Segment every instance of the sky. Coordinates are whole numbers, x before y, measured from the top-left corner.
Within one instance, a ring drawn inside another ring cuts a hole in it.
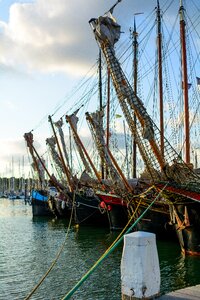
[[[64,102],[68,95],[82,78],[95,63],[98,56],[98,48],[88,22],[93,17],[97,17],[109,10],[116,1],[106,0],[24,0],[0,0],[0,126],[0,177],[12,175],[11,172],[19,171],[20,163],[25,160],[25,165],[30,164],[27,160],[27,150],[23,136],[25,132],[34,131],[35,142],[40,151],[40,141],[49,135],[49,127],[40,130],[41,119],[48,124],[48,115],[54,113],[59,104]],[[133,13],[152,11],[156,5],[156,0],[124,0],[119,3],[114,11],[114,15],[122,26],[122,30],[128,32],[130,26],[133,22]],[[159,2],[166,5],[167,1],[163,0]],[[59,110],[57,116],[59,117]]]

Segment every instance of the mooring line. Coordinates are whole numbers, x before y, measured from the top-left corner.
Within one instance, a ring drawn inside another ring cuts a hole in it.
[[[123,239],[124,235],[129,233],[137,224],[146,213],[152,206],[161,194],[166,187],[167,187],[168,183],[166,183],[166,184],[156,197],[154,199],[145,210],[138,218],[127,230],[122,236],[118,239],[117,237],[116,241],[117,239],[116,243],[115,240],[112,244],[104,253],[96,262],[83,276],[75,285],[62,299],[63,300],[68,300],[83,283],[93,272],[106,257],[115,250],[115,249],[120,243]]]

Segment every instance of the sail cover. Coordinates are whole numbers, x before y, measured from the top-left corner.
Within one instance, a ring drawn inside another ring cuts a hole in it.
[[[100,41],[98,42],[109,42],[112,46],[119,40],[120,36],[120,25],[118,24],[110,13],[105,14],[107,15],[101,16],[97,19],[91,19],[90,22],[91,26],[92,26],[95,33],[96,38]]]

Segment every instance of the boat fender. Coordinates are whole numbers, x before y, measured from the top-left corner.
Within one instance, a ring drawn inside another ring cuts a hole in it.
[[[111,211],[112,210],[112,206],[110,205],[108,205],[107,208],[108,211]]]
[[[61,207],[64,211],[65,207],[65,201],[62,201],[61,203]]]
[[[100,203],[100,207],[104,209],[106,208],[106,205],[104,201],[101,201]]]

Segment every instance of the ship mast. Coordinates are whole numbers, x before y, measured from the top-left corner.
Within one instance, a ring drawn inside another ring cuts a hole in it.
[[[184,111],[185,141],[185,161],[188,165],[190,162],[190,140],[189,119],[189,111],[188,90],[188,85],[187,64],[187,57],[186,44],[185,25],[184,12],[184,8],[182,2],[182,0],[180,0],[180,7],[179,11],[180,17],[180,29],[181,47],[182,67],[182,83],[184,102]]]
[[[91,159],[82,142],[72,121],[70,117],[71,116],[66,115],[65,117],[67,122],[68,122],[76,139],[88,160],[90,164],[90,165],[94,172],[99,182],[102,186],[104,189],[104,187],[101,176],[100,176],[93,163]]]
[[[70,193],[71,192],[75,189],[74,188],[73,184],[71,178],[70,174],[71,175],[69,170],[65,163],[63,155],[61,149],[56,133],[52,120],[51,116],[49,115],[48,119],[51,125],[53,132],[56,142],[60,156],[60,159],[62,163],[66,177],[67,177],[67,181],[69,186]]]
[[[136,30],[136,26],[135,17],[134,20],[134,29],[132,33],[133,41],[133,51],[134,55],[133,62],[133,66],[134,88],[134,92],[137,96],[137,88],[138,70],[138,44],[137,37],[138,35]],[[136,178],[137,174],[136,164],[137,154],[136,140],[136,136],[134,134],[133,145],[133,178]],[[136,128],[136,114],[134,114],[134,122]]]
[[[107,148],[109,148],[110,138],[110,82],[111,80],[110,75],[110,71],[108,67],[107,69],[107,107],[106,124],[106,144]],[[108,175],[108,169],[106,165],[106,179]]]
[[[99,100],[100,112],[101,112],[103,108],[103,104],[102,89],[102,64],[101,49],[99,49]],[[104,178],[104,161],[105,160],[101,159],[101,176],[103,180]],[[100,122],[103,123],[103,119],[100,119]]]
[[[160,113],[160,146],[162,155],[164,156],[164,122],[163,103],[163,86],[162,67],[162,41],[161,22],[161,18],[160,9],[159,0],[157,0],[157,36],[158,54],[158,70],[159,88],[159,95]]]

